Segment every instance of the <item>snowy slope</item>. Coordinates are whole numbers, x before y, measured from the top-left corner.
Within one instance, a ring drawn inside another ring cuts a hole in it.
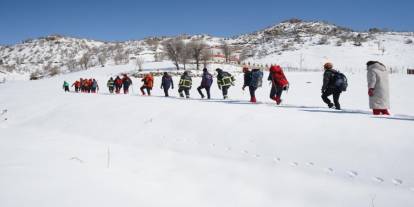
[[[376,207],[396,206],[409,207],[414,205],[414,169],[410,162],[414,152],[412,129],[414,125],[414,97],[406,93],[413,85],[412,77],[396,74],[391,75],[391,100],[393,117],[374,117],[369,114],[364,73],[348,74],[350,88],[341,98],[344,111],[340,112],[327,109],[320,99],[321,73],[286,73],[292,85],[282,106],[278,107],[268,100],[269,85],[265,84],[258,92],[259,104],[248,104],[248,92],[240,91],[242,76],[237,74],[237,85],[230,89],[231,100],[223,101],[218,90],[214,84],[212,101],[199,100],[194,86],[190,95],[195,99],[164,98],[159,88],[160,80],[156,78],[153,97],[138,96],[139,80],[133,79],[133,95],[109,95],[105,87],[107,77],[134,69],[128,65],[93,69],[36,81],[11,81],[0,85],[0,109],[7,109],[0,124],[0,206],[54,206],[255,206],[323,207],[328,206],[370,206],[372,201]],[[61,86],[64,79],[71,82],[80,77],[96,77],[101,85],[100,94],[88,94],[62,93]],[[159,65],[147,64],[145,68],[169,69],[170,65]],[[200,80],[196,77],[193,84],[198,85]]]

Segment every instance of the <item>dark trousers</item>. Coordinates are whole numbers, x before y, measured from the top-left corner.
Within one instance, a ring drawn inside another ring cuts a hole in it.
[[[249,87],[249,91],[251,98],[255,98],[255,91],[258,89],[256,87],[250,86]]]
[[[114,91],[114,87],[108,87],[110,93],[113,93]]]
[[[115,86],[115,91],[117,94],[121,92],[120,91],[122,87],[120,86]]]
[[[65,92],[69,92],[70,90],[69,91],[69,86],[65,86],[64,88]]]
[[[164,90],[165,97],[169,97],[169,87],[163,87],[163,92]]]
[[[148,95],[151,95],[151,88],[150,88],[146,86],[142,86],[140,89],[143,95],[145,95],[144,89],[146,89]]]
[[[270,99],[275,100],[277,96],[278,97],[280,98],[282,94],[283,90],[283,88],[279,86],[275,85],[272,85],[272,87],[270,93]]]
[[[180,97],[184,97],[183,92],[183,90],[186,96],[186,98],[189,98],[190,97],[190,93],[189,92],[190,88],[180,87],[178,90],[178,91],[180,95]]]
[[[79,87],[75,87],[75,92],[78,93],[79,91]]]
[[[336,109],[340,109],[339,99],[340,97],[341,91],[336,89],[326,89],[322,94],[321,98],[330,108],[334,106],[335,106]],[[332,104],[331,100],[327,97],[330,96],[333,95],[333,100],[334,104]]]
[[[207,94],[207,98],[209,99],[211,98],[210,93],[210,87],[200,86],[197,88],[198,92],[203,99],[204,97],[204,93],[203,95],[202,89],[205,89]]]
[[[221,88],[222,90],[223,98],[226,99],[228,98],[228,89],[231,87],[229,86],[222,86]]]
[[[128,94],[129,92],[129,86],[124,86],[123,88],[124,94]]]

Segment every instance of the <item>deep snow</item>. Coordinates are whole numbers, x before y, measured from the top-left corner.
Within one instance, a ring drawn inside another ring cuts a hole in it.
[[[248,91],[241,91],[242,75],[238,73],[236,86],[230,89],[230,100],[223,101],[215,83],[212,92],[213,100],[200,100],[196,90],[200,80],[195,78],[190,100],[163,97],[157,77],[152,97],[138,96],[138,89],[142,82],[134,78],[133,95],[109,95],[105,86],[108,76],[131,70],[131,66],[112,66],[74,73],[37,81],[11,81],[0,85],[0,109],[8,109],[1,117],[0,128],[0,206],[222,206],[370,206],[372,201],[376,207],[394,206],[409,207],[414,205],[414,170],[411,159],[414,155],[413,129],[414,123],[414,97],[407,91],[414,86],[413,77],[400,74],[391,75],[391,112],[396,115],[389,117],[375,117],[369,114],[365,73],[347,74],[350,84],[349,90],[340,97],[344,111],[337,112],[326,108],[320,99],[321,73],[286,73],[292,87],[283,96],[285,102],[277,108],[268,98],[269,86],[264,80],[264,87],[257,91],[260,104],[248,104]],[[64,79],[71,82],[81,77],[96,77],[101,87],[99,94],[86,94],[64,93],[61,87]],[[146,68],[162,69],[170,66],[147,64]],[[227,70],[237,69],[226,65]],[[176,87],[172,95],[177,96]]]

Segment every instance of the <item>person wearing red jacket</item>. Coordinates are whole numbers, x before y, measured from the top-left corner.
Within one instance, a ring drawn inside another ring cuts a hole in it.
[[[78,93],[80,89],[81,84],[79,80],[76,80],[72,85],[72,87],[75,87],[75,92]]]
[[[289,84],[289,83],[282,69],[279,65],[271,66],[271,67],[269,71],[269,75],[268,80],[272,82],[272,87],[270,93],[270,99],[271,99],[275,101],[278,106],[282,101],[281,97],[283,90],[288,90]]]

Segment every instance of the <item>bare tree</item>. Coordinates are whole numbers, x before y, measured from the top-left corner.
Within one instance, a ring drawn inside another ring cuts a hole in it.
[[[191,51],[191,55],[194,60],[195,61],[197,70],[199,70],[199,67],[203,50],[208,46],[202,42],[198,41],[191,41],[187,46],[190,51]]]
[[[122,49],[118,49],[115,54],[114,59],[114,61],[116,65],[123,64],[127,64],[129,61],[129,55],[128,51],[125,51],[125,53]]]
[[[242,50],[239,56],[239,64],[243,62],[250,57],[254,56],[253,55],[252,52],[250,48],[246,48]]]
[[[221,48],[223,52],[224,58],[225,56],[225,61],[226,63],[230,62],[230,59],[233,53],[233,48],[225,42],[223,41]]]
[[[106,48],[104,48],[100,54],[98,56],[98,61],[101,66],[104,67],[106,63],[108,55],[107,52]]]
[[[213,57],[213,53],[212,53],[211,49],[204,49],[203,51],[202,49],[201,56],[201,60],[203,64],[204,68],[207,68],[207,66],[209,62],[212,58]]]
[[[184,42],[184,47],[180,55],[180,59],[181,63],[183,66],[184,70],[186,70],[186,66],[189,61],[191,60],[192,56],[192,51],[190,47],[189,48],[189,44],[185,44]]]
[[[84,53],[79,62],[79,63],[83,69],[86,69],[84,70],[88,69],[89,64],[91,56],[89,53]]]
[[[179,66],[180,60],[181,55],[184,49],[184,42],[181,40],[176,39],[172,39],[165,42],[164,43],[164,48],[166,52],[166,54],[171,61],[173,61],[174,65],[176,66],[177,70],[179,70]]]
[[[78,64],[76,60],[74,59],[69,59],[66,64],[67,68],[70,72],[76,71],[77,69]]]
[[[144,60],[142,57],[138,56],[135,61],[135,62],[136,67],[137,65],[138,71],[142,71],[143,70],[143,66]]]

